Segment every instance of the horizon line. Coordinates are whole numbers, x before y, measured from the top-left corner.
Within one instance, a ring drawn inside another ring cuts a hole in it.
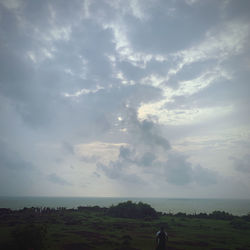
[[[238,198],[213,197],[170,197],[156,196],[158,197],[152,196],[57,196],[51,195],[53,196],[45,195],[36,195],[38,196],[32,195],[0,195],[0,198],[92,198],[115,199],[180,199],[184,200],[185,199],[187,200],[198,199],[196,200],[201,199],[199,200],[205,199],[210,200],[208,199],[219,200],[250,200],[250,196],[249,198]]]

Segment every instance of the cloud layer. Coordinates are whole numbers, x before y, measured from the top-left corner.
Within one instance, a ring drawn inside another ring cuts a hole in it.
[[[16,195],[126,196],[217,197],[249,197],[250,190],[248,164],[250,139],[249,118],[249,36],[250,26],[249,13],[250,5],[247,0],[238,1],[160,1],[93,1],[85,0],[61,1],[1,0],[0,5],[0,139],[1,195]],[[234,192],[230,193],[228,187],[230,182],[234,184]],[[27,181],[33,187],[28,188]]]

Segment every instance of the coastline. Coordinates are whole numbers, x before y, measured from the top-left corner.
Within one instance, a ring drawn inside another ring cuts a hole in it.
[[[25,207],[50,207],[54,208],[58,207],[75,208],[79,206],[94,206],[107,207],[129,200],[136,202],[142,201],[151,205],[156,210],[161,212],[172,213],[176,213],[181,212],[191,214],[203,212],[210,213],[217,210],[219,211],[223,211],[239,216],[248,214],[250,211],[250,199],[225,199],[211,198],[207,199],[203,198],[171,198],[149,197],[67,197],[45,196],[0,196],[0,207],[3,208],[17,209],[21,209]]]

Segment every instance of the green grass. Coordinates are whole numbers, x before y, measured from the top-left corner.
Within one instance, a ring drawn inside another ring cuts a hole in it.
[[[151,250],[155,249],[155,235],[161,225],[165,225],[169,236],[168,245],[169,249],[206,249],[250,249],[250,225],[247,221],[248,229],[237,229],[231,225],[231,220],[217,220],[208,218],[204,219],[184,217],[185,218],[167,215],[161,216],[157,219],[150,220],[136,219],[114,218],[106,215],[102,212],[90,211],[70,211],[66,210],[61,212],[53,212],[49,214],[40,214],[31,216],[23,212],[15,213],[0,218],[0,249],[18,249],[15,245],[11,232],[20,225],[31,223],[38,225],[46,225],[47,229],[47,234],[45,240],[47,250],[64,250],[91,249],[101,250],[130,249]]]

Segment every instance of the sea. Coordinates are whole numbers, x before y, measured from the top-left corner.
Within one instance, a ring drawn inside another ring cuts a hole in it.
[[[8,197],[0,197],[0,208],[21,209],[25,207],[49,207],[54,208],[61,207],[72,208],[76,208],[79,206],[92,206],[109,207],[125,201],[140,202],[146,203],[152,206],[156,210],[161,212],[172,213],[176,213],[181,212],[189,214],[193,214],[202,212],[207,213],[211,213],[214,211],[224,211],[232,214],[241,216],[246,215],[250,213],[250,199],[202,199],[170,198],[156,198],[114,197]]]

